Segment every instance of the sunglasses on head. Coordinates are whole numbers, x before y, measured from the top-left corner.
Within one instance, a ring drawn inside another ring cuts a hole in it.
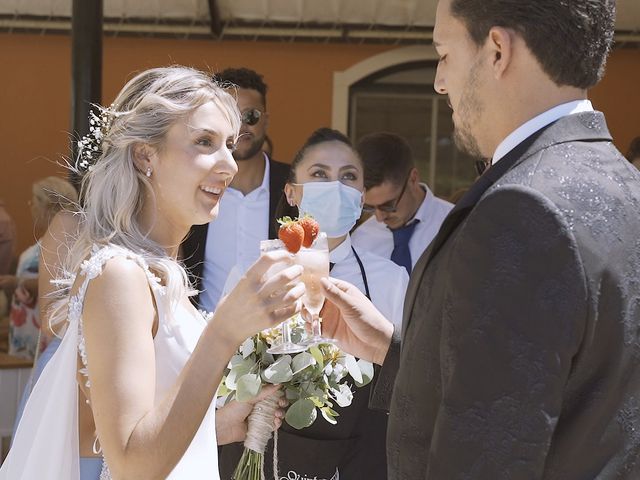
[[[256,125],[260,120],[263,114],[263,112],[255,108],[242,112],[241,116],[241,120],[243,124],[250,126]]]

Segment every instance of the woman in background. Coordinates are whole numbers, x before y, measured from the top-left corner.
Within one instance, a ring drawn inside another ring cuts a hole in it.
[[[292,161],[290,176],[277,216],[308,214],[313,216],[327,235],[330,253],[330,276],[353,283],[390,319],[397,325],[401,325],[404,297],[409,278],[406,270],[388,259],[363,251],[358,251],[352,246],[349,233],[361,214],[364,186],[363,165],[347,137],[335,130],[323,128],[314,131]],[[357,479],[383,480],[387,478],[385,441],[387,413],[368,409],[369,386],[358,388],[351,386],[354,392],[353,403],[346,408],[332,407],[339,413],[336,426],[319,418],[308,428],[297,431],[285,423],[278,432],[278,455],[279,473],[282,478]],[[230,478],[242,452],[241,445],[223,445],[220,455],[221,478]],[[272,476],[270,461],[265,463],[265,477]]]
[[[14,290],[11,303],[9,341],[9,354],[29,359],[33,359],[47,347],[48,339],[40,338],[39,291],[39,261],[41,250],[41,241],[54,217],[62,210],[71,210],[77,202],[77,192],[69,182],[56,176],[50,176],[35,182],[32,187],[32,196],[29,202],[33,223],[33,229],[36,242],[25,250],[19,257],[16,275],[8,275],[0,277],[0,288],[8,288]]]

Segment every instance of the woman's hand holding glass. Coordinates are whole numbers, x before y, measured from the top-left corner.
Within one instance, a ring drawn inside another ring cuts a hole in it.
[[[290,323],[293,319],[289,317],[282,322],[280,328],[281,333],[280,340],[268,349],[268,353],[275,354],[286,354],[297,353],[305,350],[306,348],[293,342],[291,338],[291,334]],[[261,255],[267,255],[272,252],[286,253],[290,257],[293,262],[298,263],[297,255],[289,253],[282,241],[276,239],[272,240],[264,240],[260,242],[260,249]],[[272,275],[284,268],[284,264],[275,264],[267,271],[266,275]],[[304,281],[304,276],[300,279]]]
[[[301,311],[301,299],[305,292],[305,287],[302,281],[303,268],[296,264],[291,254],[285,251],[269,251],[261,254],[259,258],[249,269],[233,290],[219,303],[212,320],[221,322],[220,331],[236,346],[259,331],[276,326]],[[234,319],[225,322],[221,319]]]

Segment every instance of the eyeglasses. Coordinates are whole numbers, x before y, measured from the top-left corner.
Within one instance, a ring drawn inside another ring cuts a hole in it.
[[[386,213],[396,213],[398,205],[404,194],[411,174],[411,171],[407,176],[401,191],[397,198],[395,200],[387,202],[381,205],[375,206],[364,204],[362,210],[366,213],[375,213],[376,210]]]
[[[250,126],[256,125],[260,120],[263,114],[263,112],[255,108],[242,112],[241,116],[241,120],[243,124]]]

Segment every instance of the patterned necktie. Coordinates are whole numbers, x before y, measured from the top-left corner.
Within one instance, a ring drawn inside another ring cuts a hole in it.
[[[390,230],[393,235],[394,247],[391,256],[391,260],[397,264],[406,268],[407,272],[411,275],[412,265],[412,261],[409,246],[409,242],[417,224],[420,220],[416,220],[411,223],[397,229]]]

